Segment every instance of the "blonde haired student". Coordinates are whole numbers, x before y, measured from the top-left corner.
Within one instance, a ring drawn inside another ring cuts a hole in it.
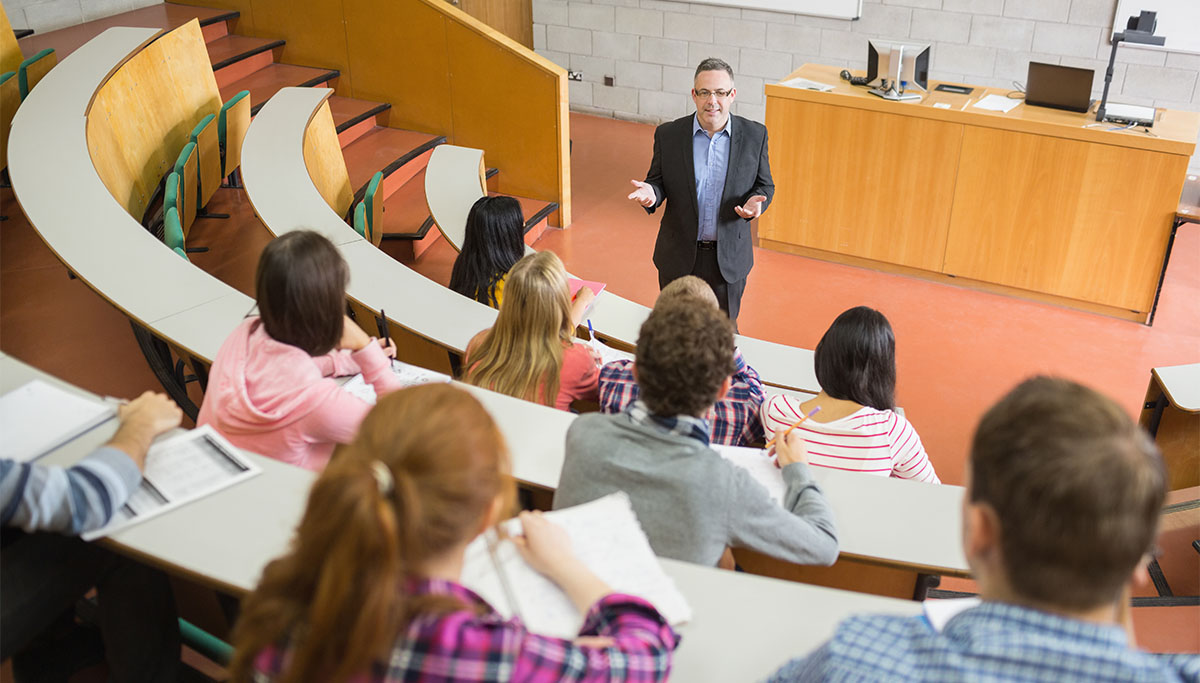
[[[313,486],[305,513],[288,554],[268,565],[257,588],[246,598],[233,637],[236,650],[231,667],[233,681],[279,682],[520,681],[659,681],[667,678],[677,637],[661,615],[647,601],[614,591],[575,558],[565,531],[535,513],[521,513],[524,535],[515,541],[526,561],[559,585],[585,616],[578,642],[530,634],[518,619],[505,620],[459,581],[468,544],[509,510],[515,493],[506,445],[490,415],[467,391],[448,385],[425,385],[383,397],[362,424],[355,441],[342,448]]]
[[[570,297],[567,275],[559,257],[552,252],[544,251],[525,256],[513,266],[507,277],[503,301],[494,326],[477,334],[469,343],[464,364],[463,381],[515,397],[568,410],[572,401],[579,399],[598,400],[599,360],[589,345],[574,342],[574,334],[594,296],[589,288],[581,288],[574,299]]]

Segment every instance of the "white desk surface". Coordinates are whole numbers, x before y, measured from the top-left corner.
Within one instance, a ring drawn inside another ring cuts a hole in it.
[[[1200,412],[1200,363],[1184,365],[1159,367],[1152,370],[1171,403],[1182,411],[1195,413]]]
[[[671,560],[661,560],[666,572],[674,579],[694,610],[693,621],[681,629],[683,641],[675,656],[673,679],[683,681],[759,680],[791,658],[811,650],[829,637],[842,618],[859,613],[919,614],[922,606],[910,601],[878,597],[702,567]],[[264,470],[259,476],[116,534],[111,540],[126,552],[237,594],[252,589],[266,563],[284,552],[301,517],[314,473],[248,453]],[[68,464],[81,458],[110,437],[117,423],[111,420],[39,460],[43,464]],[[38,377],[84,395],[93,396],[0,353],[0,394]]]
[[[92,164],[86,141],[86,112],[93,94],[116,67],[160,33],[159,29],[133,28],[110,28],[64,59],[38,85],[16,113],[9,141],[9,170],[15,194],[25,214],[47,244],[79,278],[134,319],[148,326],[166,317],[225,296],[233,290],[219,280],[185,262],[140,226],[109,193]],[[136,263],[136,269],[122,266]]]

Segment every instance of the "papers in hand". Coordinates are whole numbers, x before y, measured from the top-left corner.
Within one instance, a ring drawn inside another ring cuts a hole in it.
[[[652,603],[673,626],[691,620],[691,609],[673,582],[662,569],[634,513],[627,495],[620,492],[580,506],[546,513],[546,517],[566,529],[575,554],[586,566],[616,591],[641,597]],[[518,616],[532,632],[559,638],[576,638],[583,623],[583,616],[559,587],[527,564],[511,540],[494,540],[489,549],[489,532],[468,545],[461,582],[477,593],[505,617]],[[514,518],[503,525],[509,534],[520,534],[520,521]]]
[[[833,90],[834,86],[814,81],[799,77],[779,82],[783,86],[827,92]]]
[[[393,360],[392,369],[404,387],[408,387],[431,383],[447,383],[451,381],[450,376],[413,365]],[[370,404],[375,405],[377,398],[373,386],[367,383],[360,372],[342,384],[342,388]]]
[[[123,507],[119,509],[106,527],[83,534],[83,539],[89,541],[112,534],[125,528],[209,495],[259,474],[262,470],[210,427],[206,425],[155,444],[148,451],[142,482]]]
[[[63,389],[36,378],[0,397],[0,434],[4,435],[0,447],[0,458],[26,462],[34,459],[115,416],[115,407]]]
[[[762,485],[773,500],[782,505],[786,491],[781,471],[762,449],[722,445],[718,444],[710,446],[715,450],[725,459],[734,465],[747,471],[753,479]]]
[[[971,107],[992,111],[1007,113],[1017,106],[1021,101],[1017,99],[1009,98],[1001,95],[989,94],[972,104]]]

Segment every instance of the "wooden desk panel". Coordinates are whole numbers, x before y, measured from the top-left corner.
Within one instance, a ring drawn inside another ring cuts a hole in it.
[[[1153,303],[1157,280],[1171,227],[1173,207],[1181,189],[1188,161],[1186,157],[1025,133],[969,126],[965,130],[943,273],[1117,307],[1148,315]]]
[[[769,213],[772,220],[761,223],[759,237],[928,270],[941,270],[953,198],[963,125],[841,106],[782,100],[768,111],[767,124],[774,137],[771,142],[773,172],[781,177],[798,179],[786,192],[778,192]]]

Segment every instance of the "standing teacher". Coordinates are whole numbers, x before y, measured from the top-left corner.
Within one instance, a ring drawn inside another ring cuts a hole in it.
[[[722,310],[736,323],[747,278],[753,264],[753,250],[749,221],[761,215],[770,203],[774,190],[769,164],[766,126],[729,113],[736,96],[731,66],[719,59],[707,58],[696,69],[692,93],[697,113],[660,125],[655,131],[652,163],[644,182],[631,181],[636,189],[628,196],[652,213],[666,200],[653,258],[659,274],[660,288],[679,277],[693,273],[711,285]]]

